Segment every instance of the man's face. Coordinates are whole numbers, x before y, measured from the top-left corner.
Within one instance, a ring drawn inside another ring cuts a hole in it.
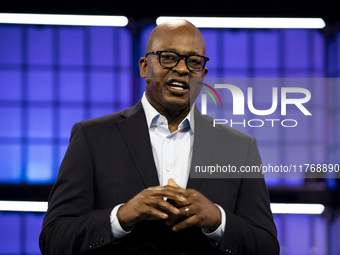
[[[148,100],[160,113],[164,114],[170,111],[182,111],[190,108],[190,90],[199,90],[196,88],[190,87],[190,78],[204,78],[208,70],[206,68],[199,72],[193,72],[188,70],[184,59],[181,59],[175,67],[171,68],[166,68],[160,65],[158,55],[154,54],[149,54],[146,59],[142,57],[140,61],[141,76],[151,80],[151,82],[146,84],[146,95]],[[153,38],[150,46],[146,51],[160,51],[165,50],[177,52],[178,54],[185,55],[193,54],[205,56],[205,45],[202,37],[197,30],[190,26],[182,26],[175,29],[164,29],[158,32]]]

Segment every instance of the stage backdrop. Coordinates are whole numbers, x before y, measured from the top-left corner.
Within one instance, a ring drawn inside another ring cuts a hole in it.
[[[72,125],[78,121],[99,116],[121,110],[134,104],[144,91],[145,81],[139,78],[138,67],[138,58],[144,56],[146,41],[154,26],[145,27],[137,38],[126,28],[54,26],[36,26],[0,25],[0,184],[51,184],[55,181],[60,163],[66,150]],[[291,30],[201,29],[206,40],[209,72],[208,77],[340,77],[340,31],[333,37],[327,37],[319,30],[307,30],[299,29]],[[312,107],[315,118],[299,123],[303,129],[293,137],[287,137],[284,132],[273,133],[264,128],[244,130],[257,138],[260,152],[264,163],[276,165],[288,163],[291,158],[298,159],[302,162],[340,163],[340,105],[339,100],[330,100],[331,97],[340,98],[340,88],[332,87],[314,87],[311,93],[321,98]],[[332,249],[332,254],[340,254],[340,247],[335,245],[335,240],[340,240],[340,220],[328,228],[326,217],[321,216],[295,215],[275,215],[281,249],[281,254],[325,254]],[[0,212],[0,254],[39,254],[38,241],[42,220],[44,215],[40,213],[20,213]],[[266,180],[269,187],[278,186],[300,186],[304,184],[304,178],[289,179],[277,178]],[[326,184],[329,189],[336,189],[336,182],[330,178]],[[261,96],[254,97],[254,104],[261,104]]]

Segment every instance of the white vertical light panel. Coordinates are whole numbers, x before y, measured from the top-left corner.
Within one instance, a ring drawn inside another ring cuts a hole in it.
[[[91,26],[106,26],[123,27],[127,25],[128,21],[127,17],[123,16],[89,15],[71,15],[49,14],[31,14],[9,13],[0,13],[0,23],[15,24],[26,24],[49,25],[68,25]]]
[[[271,29],[279,28],[282,29],[294,28],[305,29],[320,29],[325,27],[325,22],[320,18],[261,18],[239,17],[235,18],[231,17],[186,17],[164,16],[159,16],[156,21],[157,25],[173,19],[184,19],[189,21],[197,27],[204,28],[255,28],[264,29],[262,28]]]

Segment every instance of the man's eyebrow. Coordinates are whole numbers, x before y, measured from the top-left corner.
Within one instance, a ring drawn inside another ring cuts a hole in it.
[[[169,51],[172,51],[178,53],[178,51],[174,48],[167,48],[163,50]],[[192,51],[191,53],[190,51],[188,55],[203,55],[195,51]]]

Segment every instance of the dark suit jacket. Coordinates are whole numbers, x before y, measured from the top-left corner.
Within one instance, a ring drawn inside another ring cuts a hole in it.
[[[140,102],[133,107],[120,112],[94,119],[86,120],[74,125],[71,135],[70,143],[60,168],[56,182],[50,194],[48,210],[44,219],[40,240],[40,248],[43,254],[181,254],[278,254],[278,245],[275,226],[271,212],[267,190],[263,178],[251,179],[238,178],[228,179],[195,179],[189,178],[187,188],[198,190],[212,201],[223,207],[226,213],[226,226],[224,236],[219,244],[214,243],[202,233],[201,229],[193,227],[178,233],[172,232],[162,220],[149,220],[137,223],[131,233],[115,242],[112,241],[110,214],[115,205],[126,202],[145,188],[159,185],[144,111]],[[261,161],[254,138],[224,125],[214,128],[208,120],[195,112],[195,135],[192,165],[212,165],[215,161],[225,165],[260,165]]]

